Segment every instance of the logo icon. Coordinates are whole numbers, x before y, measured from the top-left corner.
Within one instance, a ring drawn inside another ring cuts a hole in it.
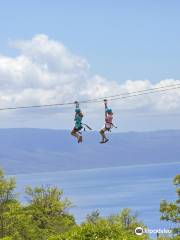
[[[143,228],[141,227],[137,227],[135,230],[135,234],[141,236],[143,233]]]

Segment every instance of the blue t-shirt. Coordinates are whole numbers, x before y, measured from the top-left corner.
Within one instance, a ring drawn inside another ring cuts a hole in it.
[[[75,128],[79,129],[80,127],[81,129],[82,118],[83,117],[78,114],[76,114],[75,121]]]

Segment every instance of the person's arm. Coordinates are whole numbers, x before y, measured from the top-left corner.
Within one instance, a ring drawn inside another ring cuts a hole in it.
[[[75,109],[79,108],[79,102],[77,101],[74,102],[75,106]],[[75,110],[75,115],[74,120],[76,121],[77,114]]]
[[[107,106],[107,100],[105,98],[104,102],[105,108],[105,117],[107,117],[107,112],[106,111],[108,107]]]

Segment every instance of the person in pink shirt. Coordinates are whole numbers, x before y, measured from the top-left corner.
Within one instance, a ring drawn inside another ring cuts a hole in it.
[[[100,134],[102,138],[103,139],[99,142],[101,143],[105,143],[110,140],[106,137],[105,133],[106,131],[110,131],[111,127],[112,129],[113,124],[112,122],[113,118],[113,114],[112,109],[108,108],[107,104],[107,100],[104,100],[105,108],[105,124],[101,130],[100,129]]]

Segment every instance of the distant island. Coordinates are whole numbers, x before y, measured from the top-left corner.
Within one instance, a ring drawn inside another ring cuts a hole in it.
[[[84,132],[84,142],[79,145],[70,135],[69,131],[63,130],[37,129],[20,129],[13,128],[11,129],[0,129],[0,165],[4,170],[8,174],[31,173],[53,171],[98,168],[104,168],[128,165],[165,163],[174,162],[179,162],[180,150],[180,130],[175,130],[148,132],[111,133],[110,140],[106,145],[99,145],[99,136],[97,132]]]

